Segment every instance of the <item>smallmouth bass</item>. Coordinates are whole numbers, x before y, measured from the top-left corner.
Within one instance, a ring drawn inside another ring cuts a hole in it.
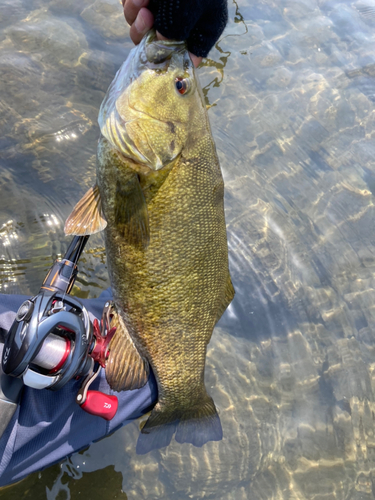
[[[92,234],[104,229],[107,261],[116,310],[112,323],[117,329],[111,344],[106,370],[107,381],[115,391],[137,389],[147,382],[150,365],[156,378],[158,389],[158,400],[141,432],[137,445],[137,453],[168,445],[174,433],[176,441],[201,446],[207,441],[222,439],[221,424],[212,398],[207,394],[204,382],[206,349],[216,323],[234,296],[228,265],[228,254],[223,200],[224,185],[201,89],[184,42],[172,41],[158,41],[154,31],[150,31],[130,53],[108,90],[99,112],[100,137],[97,154],[97,183],[77,204],[65,225],[66,234]]]

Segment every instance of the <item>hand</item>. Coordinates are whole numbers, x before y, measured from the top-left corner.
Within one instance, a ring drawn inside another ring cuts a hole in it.
[[[150,10],[147,7],[150,0],[121,0],[124,8],[124,15],[127,22],[130,26],[130,37],[135,45],[139,44],[144,35],[151,29],[154,23],[154,17]],[[199,65],[203,58],[190,53],[190,56],[195,67]],[[157,31],[156,33],[158,40],[168,40]]]

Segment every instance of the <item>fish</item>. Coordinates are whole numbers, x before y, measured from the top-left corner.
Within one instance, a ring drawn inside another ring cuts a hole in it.
[[[140,454],[169,445],[174,433],[176,442],[201,446],[207,442],[222,440],[222,428],[215,404],[207,392],[204,382],[206,350],[216,324],[233,298],[234,292],[228,265],[228,250],[224,209],[224,182],[211,131],[203,94],[185,43],[181,41],[159,41],[152,29],[131,52],[117,73],[101,105],[98,118],[101,134],[98,142],[96,183],[75,206],[65,225],[66,235],[88,235],[104,230],[107,264],[115,305],[111,326],[116,326],[116,332],[109,346],[109,355],[105,371],[108,384],[114,391],[133,390],[146,385],[151,368],[157,383],[158,399],[140,433],[136,450]]]

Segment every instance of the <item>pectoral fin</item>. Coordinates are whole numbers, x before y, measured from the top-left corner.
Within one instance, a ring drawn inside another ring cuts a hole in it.
[[[144,386],[148,380],[149,372],[149,365],[147,361],[142,358],[135,346],[130,336],[123,320],[119,314],[115,313],[111,322],[111,329],[114,325],[117,328],[115,334],[109,345],[109,351],[110,351],[105,370],[107,382],[113,390],[117,391],[138,389]]]
[[[150,235],[149,230],[148,213],[146,201],[137,175],[133,175],[126,184],[118,182],[116,188],[115,211],[115,221],[119,231],[128,242],[135,246],[143,248],[148,244]]]
[[[97,185],[89,189],[83,197],[76,205],[66,221],[64,229],[66,235],[79,235],[77,236],[90,235],[102,231],[107,226],[107,222],[103,216],[101,199],[99,189]]]

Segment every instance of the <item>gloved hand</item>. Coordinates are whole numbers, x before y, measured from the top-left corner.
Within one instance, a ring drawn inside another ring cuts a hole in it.
[[[131,27],[130,34],[133,43],[138,44],[146,32],[153,27],[156,28],[158,39],[165,39],[186,40],[192,61],[196,67],[208,53],[220,36],[224,29],[228,19],[227,0],[191,0],[187,3],[180,0],[122,0],[125,18]]]

